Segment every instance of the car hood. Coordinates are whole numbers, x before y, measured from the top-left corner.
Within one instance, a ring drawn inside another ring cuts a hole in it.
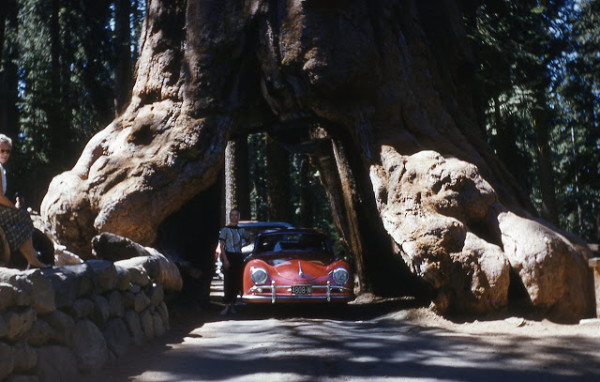
[[[288,280],[303,281],[308,283],[313,282],[320,278],[327,276],[332,268],[332,264],[319,264],[308,260],[296,259],[273,259],[267,263],[271,264],[271,269],[279,276]]]

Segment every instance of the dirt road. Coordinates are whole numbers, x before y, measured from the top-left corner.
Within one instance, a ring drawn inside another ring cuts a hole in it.
[[[223,317],[218,315],[218,305],[201,313],[183,310],[174,311],[172,319],[172,329],[169,335],[119,360],[95,376],[97,380],[130,381],[367,381],[600,381],[600,323],[596,320],[578,325],[558,325],[545,321],[532,321],[514,318],[477,322],[455,323],[442,319],[424,308],[419,308],[409,301],[399,300],[352,304],[342,311],[315,306],[280,308],[270,306],[258,307],[245,307],[236,315]]]

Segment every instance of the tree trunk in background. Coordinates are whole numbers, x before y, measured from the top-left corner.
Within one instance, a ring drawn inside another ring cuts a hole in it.
[[[5,30],[7,13],[8,13],[10,6],[10,2],[9,1],[5,1],[4,7],[0,7],[0,64],[2,64],[3,60],[4,45],[5,39]]]
[[[60,25],[59,15],[60,9],[60,0],[51,0],[50,27],[51,74],[50,85],[51,91],[54,97],[49,100],[46,106],[46,112],[49,128],[52,132],[51,137],[52,156],[55,162],[58,166],[65,162],[65,145],[68,145],[68,137],[64,129],[62,108],[63,96],[61,93],[61,62],[60,58],[61,50]]]
[[[268,136],[266,143],[267,171],[267,183],[269,211],[269,220],[274,221],[284,221],[288,222],[292,221],[293,215],[291,201],[290,185],[289,154],[279,143]]]
[[[18,27],[17,18],[18,7],[15,0],[8,0],[2,7],[0,14],[0,38],[0,62],[3,69],[0,73],[0,131],[12,138],[16,138],[18,134],[18,112],[17,105],[18,97],[17,66],[14,61],[17,56],[16,46],[6,41],[6,29],[12,27],[16,31]]]
[[[115,113],[117,117],[123,111],[130,99],[131,93],[132,78],[131,49],[131,30],[130,26],[131,6],[131,0],[115,0],[114,4],[115,8],[115,35],[116,55],[117,63],[115,69]]]
[[[299,194],[300,202],[300,209],[299,218],[300,226],[305,227],[311,227],[315,226],[313,217],[315,209],[313,196],[311,188],[312,179],[311,174],[311,166],[308,158],[302,158],[299,174],[299,182],[300,190]]]
[[[250,216],[249,165],[247,137],[242,136],[228,142],[225,154],[225,221],[228,221],[228,212],[235,208],[240,211],[240,220],[248,220]]]
[[[534,112],[534,128],[536,139],[541,192],[542,196],[542,209],[541,213],[542,217],[557,226],[558,224],[558,209],[556,199],[554,179],[551,161],[551,150],[549,145],[550,111],[546,109],[536,109]]]
[[[75,168],[53,179],[40,212],[58,241],[87,254],[90,239],[98,232],[110,231],[152,246],[160,223],[218,180],[228,139],[279,123],[277,139],[295,142],[314,157],[332,206],[336,228],[354,254],[362,288],[382,294],[398,294],[415,286],[430,294],[438,311],[486,314],[508,306],[509,275],[512,271],[528,293],[532,306],[557,319],[574,320],[593,313],[593,292],[584,243],[572,236],[557,232],[531,215],[532,207],[517,183],[487,145],[482,132],[474,61],[457,0],[433,3],[410,0],[315,1],[151,0],[132,99],[126,111],[89,142]],[[270,163],[283,169],[284,159]],[[285,194],[285,185],[273,187]]]

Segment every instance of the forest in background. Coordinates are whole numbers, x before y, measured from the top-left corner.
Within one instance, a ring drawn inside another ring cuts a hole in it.
[[[539,1],[463,0],[470,12],[463,15],[465,29],[470,37],[478,66],[463,69],[477,72],[480,79],[481,125],[490,145],[528,194],[542,217],[593,242],[599,241],[600,200],[598,111],[600,64],[600,2],[591,0]],[[133,81],[146,4],[144,0],[107,0],[87,1],[65,0],[4,0],[0,13],[0,131],[15,139],[14,155],[9,163],[9,194],[17,190],[23,193],[32,207],[37,208],[52,177],[72,167],[88,140],[107,125],[126,107]],[[283,183],[290,195],[284,208],[277,208],[269,193],[282,187],[270,183],[279,178],[268,173],[277,166],[268,166],[268,135],[259,133],[249,136],[251,219],[276,220],[283,216],[295,224],[315,226],[329,231],[333,230],[329,205],[316,173],[302,153],[288,153],[289,179]]]

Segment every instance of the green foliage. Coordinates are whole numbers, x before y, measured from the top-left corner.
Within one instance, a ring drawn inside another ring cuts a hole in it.
[[[58,35],[53,40],[51,24],[53,16],[52,1],[32,0],[18,0],[17,24],[7,24],[2,63],[11,58],[18,68],[16,83],[18,87],[18,136],[14,137],[16,154],[11,161],[12,174],[15,179],[13,185],[26,194],[34,208],[39,203],[52,176],[73,166],[76,159],[91,136],[104,127],[114,118],[114,70],[116,59],[113,0],[80,1],[68,0],[58,0]],[[132,56],[137,56],[137,47],[145,2],[132,0]],[[58,54],[53,62],[53,45]],[[32,177],[39,181],[35,184],[31,184]]]
[[[320,181],[318,171],[309,164],[306,176],[301,173],[303,166],[310,162],[306,154],[296,153],[290,153],[290,163],[289,172],[292,203],[294,211],[294,219],[288,223],[298,226],[316,228],[328,233],[333,238],[337,238],[337,233],[332,218],[332,213],[328,198]],[[267,137],[266,133],[249,134],[248,140],[250,163],[251,193],[251,220],[270,220],[267,192],[267,169],[265,148]],[[301,194],[310,195],[311,200],[307,201],[303,199]],[[316,207],[306,209],[304,202]]]
[[[467,23],[473,41],[478,50],[481,66],[480,74],[488,106],[485,110],[489,143],[516,178],[522,181],[534,204],[540,208],[543,200],[540,188],[538,147],[543,142],[538,142],[534,130],[536,112],[544,111],[550,118],[549,135],[551,152],[551,165],[554,170],[554,189],[559,207],[558,225],[591,241],[598,241],[596,221],[600,211],[597,201],[600,195],[599,168],[598,88],[600,40],[600,3],[593,0],[570,1],[520,2],[499,0],[481,3],[473,19]]]

